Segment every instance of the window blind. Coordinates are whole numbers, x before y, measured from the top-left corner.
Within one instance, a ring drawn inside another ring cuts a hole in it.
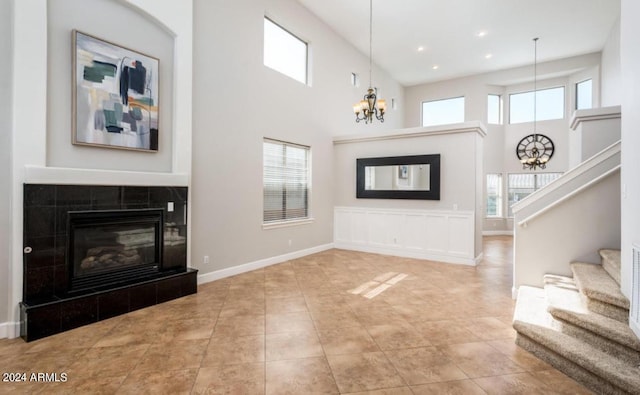
[[[263,198],[264,202],[263,215],[263,222],[268,223],[308,218],[309,163],[309,147],[269,139],[265,139],[263,147]]]

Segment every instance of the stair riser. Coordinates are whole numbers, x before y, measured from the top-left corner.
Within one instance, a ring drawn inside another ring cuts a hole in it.
[[[633,349],[627,347],[621,344],[603,337],[588,330],[564,321],[561,321],[561,331],[566,334],[582,340],[606,353],[626,362],[632,365],[640,365],[640,353]]]
[[[604,261],[603,259],[602,266],[609,275],[620,285],[621,280],[620,273],[620,268],[613,265],[609,263],[605,260]]]
[[[602,302],[594,299],[588,298],[587,301],[587,308],[591,311],[624,323],[628,323],[629,317],[629,310],[621,308],[617,306]]]
[[[581,367],[573,362],[554,352],[523,334],[518,333],[516,340],[516,344],[535,355],[535,356],[553,366],[558,370],[596,392],[599,394],[610,395],[640,395],[640,390],[630,389],[634,392],[628,392],[606,381]]]

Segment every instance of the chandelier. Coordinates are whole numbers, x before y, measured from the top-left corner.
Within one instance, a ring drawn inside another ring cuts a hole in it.
[[[371,78],[372,72],[372,0],[370,0],[370,25],[369,66],[369,87],[362,100],[353,106],[353,110],[356,116],[356,123],[364,120],[366,124],[373,122],[373,117],[374,117],[381,122],[384,122],[384,114],[386,110],[386,103],[384,99],[377,99],[377,88],[372,88]]]
[[[533,122],[533,133],[523,138],[518,144],[516,148],[516,154],[524,169],[535,170],[539,168],[545,170],[547,162],[553,157],[554,150],[554,144],[550,138],[537,132],[536,118],[537,118],[536,108],[537,102],[537,44],[538,38],[534,38],[534,69]]]

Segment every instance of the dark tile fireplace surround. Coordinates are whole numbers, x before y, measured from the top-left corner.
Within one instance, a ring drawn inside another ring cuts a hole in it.
[[[187,187],[160,187],[24,184],[24,213],[23,300],[21,304],[21,335],[27,342],[194,293],[197,289],[197,270],[187,268],[186,249],[187,225],[186,221]]]

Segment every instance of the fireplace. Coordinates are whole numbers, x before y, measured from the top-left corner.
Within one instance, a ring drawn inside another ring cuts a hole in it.
[[[23,296],[21,304],[21,337],[29,341],[174,299],[197,292],[197,271],[187,267],[187,188],[174,186],[57,185],[50,184],[24,184],[24,213]]]
[[[163,235],[163,211],[156,209],[138,210],[79,211],[68,213],[68,226],[69,232],[67,254],[70,276],[70,292],[112,285],[128,281],[133,278],[148,277],[161,272]]]

